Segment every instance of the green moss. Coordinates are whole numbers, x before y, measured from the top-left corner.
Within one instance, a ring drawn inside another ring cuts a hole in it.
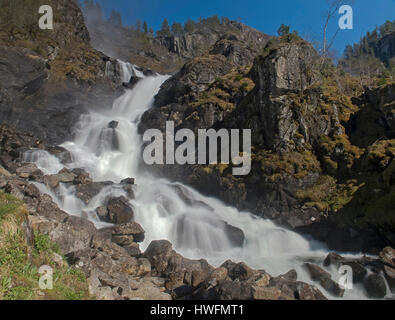
[[[344,184],[339,184],[336,179],[330,176],[325,175],[320,177],[312,187],[305,189],[301,189],[296,192],[296,196],[306,207],[315,207],[321,211],[327,211],[336,212],[347,205],[353,198],[353,196],[362,185],[358,185],[355,180],[351,180]]]

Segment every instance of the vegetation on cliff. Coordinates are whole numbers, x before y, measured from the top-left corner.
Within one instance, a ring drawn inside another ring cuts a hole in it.
[[[58,300],[74,300],[89,299],[87,284],[85,276],[82,272],[74,267],[69,266],[66,260],[62,257],[58,246],[50,240],[47,236],[36,232],[29,234],[26,224],[27,220],[28,212],[23,202],[0,190],[0,300]],[[43,290],[39,288],[39,278],[43,275],[39,273],[39,268],[44,265],[49,265],[53,270],[53,289],[47,289]]]

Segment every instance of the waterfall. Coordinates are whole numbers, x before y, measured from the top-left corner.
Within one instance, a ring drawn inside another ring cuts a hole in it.
[[[75,139],[61,144],[72,153],[73,162],[66,166],[70,168],[83,168],[89,172],[94,181],[114,181],[114,185],[105,188],[86,205],[75,196],[75,186],[61,185],[56,194],[41,184],[37,184],[41,191],[50,194],[62,210],[74,215],[79,215],[84,211],[98,228],[108,225],[95,217],[95,210],[109,196],[119,196],[125,193],[118,183],[125,178],[132,177],[136,179],[135,198],[130,201],[135,213],[135,220],[142,225],[146,232],[146,238],[142,245],[143,250],[154,240],[166,239],[173,243],[175,250],[187,257],[197,259],[204,258],[217,267],[229,258],[237,262],[243,261],[252,267],[265,270],[275,276],[294,269],[298,272],[298,280],[313,283],[301,267],[304,261],[322,261],[328,253],[326,247],[322,244],[275,225],[271,221],[259,218],[247,212],[241,212],[216,199],[204,196],[188,186],[157,177],[139,167],[142,151],[142,140],[138,132],[138,125],[142,114],[152,106],[154,97],[169,76],[158,75],[146,77],[131,64],[119,62],[123,81],[128,82],[133,75],[142,78],[132,90],[127,90],[122,96],[115,100],[110,110],[98,112],[94,110],[82,116],[75,128]],[[46,173],[56,174],[63,166],[55,157],[44,151],[34,151],[25,155],[25,160],[34,162]],[[234,247],[227,234],[224,222],[245,232],[245,244],[241,247]],[[345,298],[364,298],[361,290],[357,288],[345,292]],[[333,279],[338,279],[337,269],[332,271]],[[327,295],[326,291],[314,283],[318,287]]]

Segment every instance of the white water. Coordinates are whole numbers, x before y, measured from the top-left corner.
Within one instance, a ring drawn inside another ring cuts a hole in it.
[[[146,239],[142,245],[143,251],[152,240],[166,239],[172,242],[176,251],[189,258],[205,258],[213,265],[218,266],[228,259],[238,262],[243,261],[252,267],[266,270],[275,277],[292,269],[298,271],[298,280],[312,283],[301,267],[304,261],[311,259],[321,262],[326,256],[328,252],[324,245],[307,239],[295,233],[276,226],[270,221],[258,218],[246,212],[240,212],[234,208],[226,206],[218,200],[204,196],[184,185],[155,177],[139,167],[141,155],[141,139],[136,128],[143,113],[152,106],[153,100],[161,85],[169,77],[159,75],[152,77],[145,77],[131,65],[120,62],[123,75],[123,81],[127,82],[133,73],[143,79],[139,81],[133,90],[129,90],[114,102],[112,109],[102,112],[93,111],[81,117],[79,124],[75,128],[75,140],[61,145],[72,153],[73,163],[68,165],[69,168],[83,168],[89,172],[95,181],[111,181],[118,183],[125,178],[132,177],[136,178],[135,199],[130,202],[134,209],[136,221],[142,225],[146,232]],[[126,194],[118,184],[106,188],[86,205],[74,195],[74,187],[61,186],[55,195],[43,185],[38,185],[42,192],[49,193],[55,200],[61,209],[73,215],[81,215],[83,211],[99,228],[107,224],[98,221],[95,215],[95,209],[102,204],[108,195],[117,196]],[[33,161],[46,173],[54,174],[64,167],[56,158],[43,151],[36,151],[26,154],[26,160]],[[223,221],[243,230],[246,238],[243,248],[233,248],[223,228]],[[344,298],[353,299],[365,298],[360,288],[346,291]],[[107,126],[112,120],[119,123],[116,129],[111,129]],[[113,150],[113,140],[118,140],[118,150]],[[333,280],[337,280],[340,276],[332,269]],[[327,296],[331,296],[317,284],[313,282]]]

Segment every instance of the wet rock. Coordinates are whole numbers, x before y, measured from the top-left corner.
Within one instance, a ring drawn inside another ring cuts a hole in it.
[[[42,174],[42,171],[38,169],[36,165],[32,163],[27,163],[29,164],[25,164],[21,167],[16,169],[16,174],[20,177],[25,179],[29,179],[33,174],[38,175],[38,174]]]
[[[64,169],[60,170],[56,176],[57,176],[60,182],[65,183],[72,183],[76,177],[76,175],[70,170],[66,168],[62,168]]]
[[[106,218],[108,214],[108,212],[107,207],[103,206],[99,206],[101,207],[96,208],[96,210],[95,210],[98,217],[101,221],[104,221]]]
[[[240,229],[229,224],[225,222],[225,232],[227,235],[232,245],[236,247],[241,247],[244,245],[245,237],[244,232]]]
[[[129,82],[127,83],[123,83],[123,86],[128,89],[131,90],[135,87],[135,86],[142,78],[136,76],[132,76]]]
[[[59,208],[49,195],[43,193],[40,197],[39,202],[37,208],[37,213],[41,216],[52,219],[56,221],[63,222],[68,218],[68,214],[61,210]]]
[[[381,275],[377,274],[371,274],[365,279],[364,284],[366,295],[370,298],[376,299],[380,299],[384,298],[387,292],[385,281],[383,277]]]
[[[310,276],[312,280],[320,283],[322,287],[330,293],[336,296],[342,297],[344,294],[344,289],[340,288],[340,285],[336,282],[331,279],[331,275],[327,272],[318,266],[314,264],[308,263],[306,263],[302,266],[306,269]]]
[[[336,265],[334,266],[338,267],[342,264],[341,263],[345,261],[345,258],[344,258],[338,254],[332,252],[328,254],[323,263],[323,265],[327,267],[331,265]]]
[[[118,127],[119,123],[118,121],[111,121],[110,123],[109,121],[108,128],[112,129],[116,129]]]
[[[113,198],[109,199],[107,206],[108,214],[105,221],[116,224],[121,224],[130,222],[133,218],[134,214],[132,209],[129,204],[127,199],[124,197],[116,197],[118,198]]]
[[[282,277],[284,279],[291,281],[296,281],[297,279],[297,272],[293,269],[289,271],[283,275],[279,276]]]
[[[47,148],[46,147],[46,151],[55,156],[59,159],[62,164],[67,164],[72,162],[73,160],[71,153],[66,149],[62,147],[58,146],[52,146]]]
[[[77,198],[81,199],[85,204],[87,204],[96,196],[102,191],[102,189],[113,184],[112,182],[94,182],[90,183],[78,184],[76,188],[76,194]]]
[[[112,235],[113,237],[126,236],[130,237],[134,242],[143,242],[145,237],[145,232],[141,225],[135,222],[129,222],[127,223],[115,225],[112,229]]]
[[[58,177],[55,175],[46,175],[43,180],[45,185],[51,189],[56,189],[59,185],[60,181]]]
[[[127,179],[123,179],[120,183],[123,185],[134,185],[135,183],[135,179],[133,178],[125,178]]]
[[[304,283],[298,283],[295,293],[296,298],[300,300],[327,300],[327,299],[318,289],[311,286],[311,285]]]
[[[76,178],[74,180],[74,184],[79,185],[89,184],[93,182],[93,181],[88,173],[82,169],[77,168],[72,170],[72,171],[76,176]]]
[[[353,283],[362,283],[367,274],[367,269],[365,268],[363,258],[359,261],[355,259],[347,259],[335,253],[329,253],[325,260],[324,261],[324,266],[328,266],[333,265],[337,268],[339,268],[344,265],[346,265],[350,266],[353,272]]]

